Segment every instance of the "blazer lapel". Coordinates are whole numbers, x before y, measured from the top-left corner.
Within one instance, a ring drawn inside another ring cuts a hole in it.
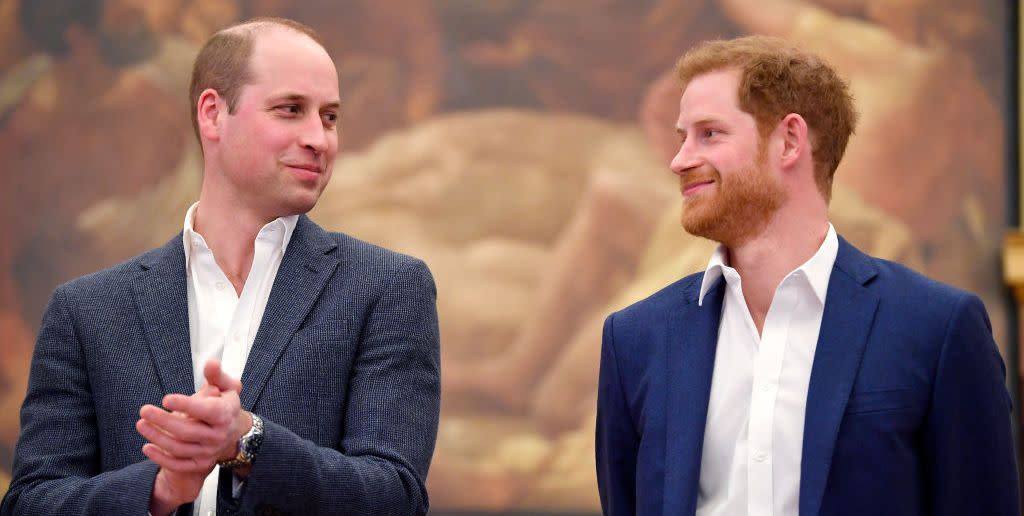
[[[148,254],[140,261],[141,269],[132,284],[144,330],[154,361],[156,371],[165,394],[170,393],[192,394],[195,390],[193,377],[184,252],[181,233],[164,245]]]
[[[799,511],[804,516],[817,515],[820,509],[838,432],[849,397],[858,372],[879,300],[878,296],[863,286],[877,274],[871,260],[840,237],[838,256],[830,278],[824,311],[808,389],[802,453]]]
[[[299,219],[275,279],[261,323],[248,357],[241,379],[243,386],[241,397],[241,406],[249,411],[253,408],[274,366],[294,334],[298,329],[339,263],[339,258],[330,253],[336,249],[337,245],[326,232],[303,215]]]
[[[703,442],[725,285],[722,278],[706,293],[702,305],[697,304],[701,275],[686,290],[686,302],[668,323],[667,340],[666,410],[664,514],[693,514],[696,510]]]

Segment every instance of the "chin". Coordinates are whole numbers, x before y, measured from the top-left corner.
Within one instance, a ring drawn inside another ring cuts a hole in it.
[[[292,214],[303,214],[308,212],[315,207],[321,196],[322,189],[305,188],[298,191],[294,191],[288,198],[282,199],[284,207]]]
[[[296,215],[302,215],[307,213],[312,210],[315,206],[315,202],[311,203],[300,203],[293,204],[286,206],[284,210],[285,216]]]
[[[293,214],[305,214],[312,210],[318,202],[319,196],[309,198],[297,199],[289,206],[290,210]]]
[[[692,229],[705,228],[713,225],[716,218],[714,213],[709,213],[705,210],[701,209],[701,207],[684,205],[680,218],[682,225],[690,233]]]
[[[694,213],[686,214],[685,211],[681,218],[681,225],[686,232],[692,235],[712,240],[718,242],[722,242],[723,230],[721,222],[721,218],[708,213]]]

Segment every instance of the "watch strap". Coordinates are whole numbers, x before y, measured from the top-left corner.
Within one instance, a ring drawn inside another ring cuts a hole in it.
[[[219,467],[231,469],[251,465],[258,452],[263,439],[263,420],[255,414],[250,414],[252,418],[252,426],[250,430],[239,439],[238,448],[238,454],[232,459],[225,461],[218,462]]]

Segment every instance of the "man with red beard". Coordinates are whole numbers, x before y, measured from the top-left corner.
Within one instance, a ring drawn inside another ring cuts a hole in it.
[[[779,39],[757,36],[701,44],[685,55],[676,68],[683,87],[677,129],[682,143],[670,167],[679,176],[683,203],[682,224],[688,232],[720,242],[705,271],[682,279],[648,298],[609,316],[605,323],[598,394],[597,449],[598,484],[605,514],[798,515],[1018,514],[1018,488],[1003,363],[994,344],[985,308],[976,296],[933,281],[902,266],[865,255],[838,236],[827,218],[832,180],[858,118],[846,83],[822,60]]]

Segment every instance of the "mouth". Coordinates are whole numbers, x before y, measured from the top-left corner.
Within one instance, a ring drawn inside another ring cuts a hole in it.
[[[303,170],[313,173],[318,174],[318,175],[322,173],[322,168],[318,164],[306,163],[285,163],[284,165],[289,168]]]
[[[308,184],[318,183],[323,174],[324,170],[320,165],[313,163],[282,163],[300,182]]]
[[[710,187],[715,181],[712,179],[707,179],[705,180],[691,181],[682,185],[681,192],[684,197],[690,197]]]

